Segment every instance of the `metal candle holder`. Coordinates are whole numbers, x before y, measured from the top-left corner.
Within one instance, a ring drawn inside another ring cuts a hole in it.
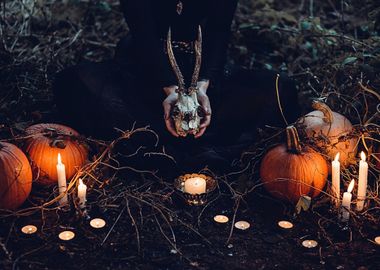
[[[193,205],[197,206],[202,205],[206,203],[208,198],[210,195],[215,189],[217,185],[217,181],[213,178],[210,176],[203,174],[198,174],[192,173],[194,174],[188,174],[182,175],[177,178],[174,183],[175,188],[182,193],[186,201],[189,205]],[[191,178],[196,178],[194,177],[199,177],[204,179],[206,182],[206,192],[201,194],[191,194],[184,191],[185,181]]]

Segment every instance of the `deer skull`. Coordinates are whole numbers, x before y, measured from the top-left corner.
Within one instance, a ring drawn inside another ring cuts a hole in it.
[[[195,135],[199,130],[200,123],[201,119],[199,112],[200,108],[197,98],[197,92],[193,91],[191,94],[179,92],[179,96],[177,101],[172,112],[172,116],[175,126],[176,130],[179,135],[184,137],[188,134],[192,134]]]
[[[197,96],[197,92],[198,90],[197,85],[201,63],[201,50],[202,40],[201,29],[199,26],[198,34],[198,38],[195,42],[195,53],[196,59],[190,87],[187,88],[185,84],[184,78],[180,70],[174,55],[171,42],[171,30],[169,29],[167,40],[167,50],[170,62],[178,81],[178,87],[177,91],[178,95],[178,99],[173,108],[171,115],[178,135],[185,137],[189,134],[195,135],[199,131],[201,120],[201,108]]]

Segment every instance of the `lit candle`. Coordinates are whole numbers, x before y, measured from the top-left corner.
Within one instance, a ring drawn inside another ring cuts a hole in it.
[[[64,241],[68,241],[74,238],[75,237],[75,233],[71,231],[64,231],[59,234],[59,238]]]
[[[86,195],[87,187],[83,182],[81,178],[79,178],[78,192],[79,204],[80,208],[84,208],[86,204]]]
[[[226,223],[230,220],[229,219],[227,216],[223,215],[217,215],[215,216],[214,217],[214,221],[218,223]]]
[[[236,226],[234,227],[240,230],[247,230],[250,226],[250,224],[246,221],[239,221],[237,222],[236,222],[234,226]]]
[[[284,229],[291,229],[293,228],[293,224],[291,222],[287,221],[279,221],[278,224],[278,226]]]
[[[317,246],[318,244],[318,242],[314,240],[304,240],[302,243],[302,245],[306,248],[313,248]]]
[[[97,229],[103,228],[106,224],[105,220],[104,220],[100,218],[94,218],[96,219],[92,219],[90,222],[90,226]]]
[[[366,156],[363,151],[362,153],[361,151],[361,160],[359,164],[359,179],[358,186],[357,203],[356,210],[358,211],[362,211],[364,207],[364,203],[366,198],[367,185],[368,173],[368,164],[366,161]]]
[[[186,180],[184,184],[184,192],[191,194],[202,194],[206,192],[206,180],[200,177],[194,177]]]
[[[379,245],[380,245],[380,236],[376,236],[378,237],[374,237],[376,238],[374,239],[376,244]]]
[[[355,181],[356,180],[352,180],[347,190],[348,191],[343,194],[343,197],[341,209],[341,220],[345,222],[349,220],[350,212],[350,207],[351,203],[352,195],[351,193],[354,187]]]
[[[58,181],[59,195],[64,194],[64,195],[60,200],[59,202],[61,206],[67,204],[68,201],[66,191],[67,187],[66,178],[65,166],[62,162],[60,153],[58,153],[57,173],[58,177]]]
[[[37,232],[37,227],[33,225],[27,225],[23,227],[22,227],[21,231],[25,234],[33,234]]]
[[[338,152],[335,157],[335,158],[332,162],[332,190],[333,194],[335,197],[335,203],[337,207],[339,206],[340,202],[340,167],[339,156],[340,156],[339,152]]]

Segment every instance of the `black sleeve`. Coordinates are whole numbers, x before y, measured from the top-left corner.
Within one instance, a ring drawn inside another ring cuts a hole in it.
[[[238,0],[214,0],[209,8],[209,14],[203,27],[203,37],[202,56],[203,54],[200,78],[205,79],[209,79],[211,82],[220,76],[223,70],[226,58],[226,53],[228,45],[228,41],[230,36],[231,25],[236,8]]]
[[[132,36],[138,47],[137,52],[138,53],[137,58],[140,59],[142,68],[146,72],[149,79],[153,79],[158,86],[162,87],[174,85],[177,85],[177,81],[168,61],[167,57],[164,52],[157,29],[152,10],[151,3],[149,0],[121,0],[121,7]]]

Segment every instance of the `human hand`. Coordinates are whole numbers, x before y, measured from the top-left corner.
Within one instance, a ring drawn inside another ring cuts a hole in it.
[[[164,109],[164,116],[165,124],[167,129],[173,136],[178,137],[179,137],[178,133],[177,133],[172,120],[171,115],[170,115],[174,104],[175,104],[178,99],[178,93],[176,92],[177,86],[171,86],[167,87],[164,87],[164,90],[167,95],[165,99],[162,104]]]
[[[205,81],[200,81],[197,86],[198,88],[198,94],[197,92],[198,101],[201,107],[204,114],[200,127],[199,131],[195,134],[194,138],[200,138],[205,132],[208,126],[210,125],[211,121],[211,113],[212,115],[211,107],[209,99],[207,95],[207,90],[209,85],[209,81],[207,80]]]

